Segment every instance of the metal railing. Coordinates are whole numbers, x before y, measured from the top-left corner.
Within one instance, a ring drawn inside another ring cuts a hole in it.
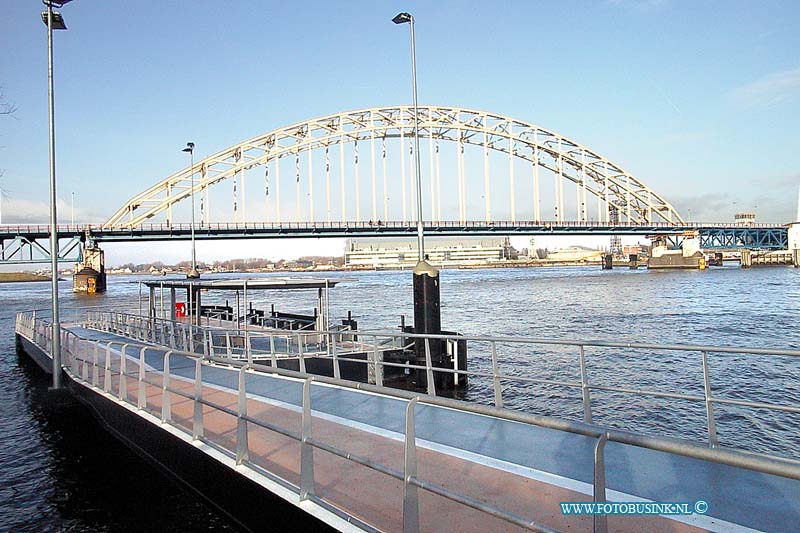
[[[756,229],[785,228],[788,224],[738,222],[734,223],[716,222],[672,222],[612,223],[596,221],[521,220],[516,221],[422,221],[427,228],[479,228],[490,226],[498,229],[527,227],[578,228],[616,228],[620,229],[655,228],[667,230],[716,228],[725,229],[751,228]],[[399,221],[376,221],[371,223],[362,221],[332,222],[321,221],[317,222],[297,221],[273,222],[229,222],[209,223],[200,220],[194,224],[195,230],[215,231],[305,229],[329,229],[354,228],[379,230],[382,228],[415,230],[415,224]],[[178,232],[189,231],[192,227],[192,223],[147,223],[130,226],[123,223],[116,226],[105,226],[101,224],[58,224],[58,232],[65,234],[81,234],[88,232],[113,234],[133,231],[168,232],[173,231]],[[0,232],[7,234],[33,235],[50,233],[50,225],[3,225]]]
[[[605,446],[609,441],[779,476],[800,481],[800,462],[697,445],[681,440],[646,436],[624,431],[598,427],[589,424],[521,413],[502,408],[475,404],[323,376],[315,376],[271,366],[225,361],[187,351],[164,348],[162,380],[149,379],[145,356],[152,345],[133,342],[103,341],[87,339],[62,328],[63,365],[65,371],[76,381],[150,414],[194,439],[200,441],[234,459],[235,463],[293,490],[301,501],[309,500],[365,529],[371,528],[343,510],[315,495],[314,448],[366,467],[403,482],[403,531],[419,532],[419,489],[430,492],[529,530],[552,531],[544,525],[422,479],[417,475],[415,410],[419,404],[427,404],[580,435],[594,439],[592,497],[595,502],[606,502],[606,483]],[[366,391],[406,401],[404,432],[404,467],[402,472],[370,459],[318,440],[312,431],[311,383],[316,381],[345,389]],[[303,380],[301,429],[299,433],[247,415],[247,374],[268,374]],[[250,460],[249,430],[253,426],[277,433],[300,443],[300,481],[298,485],[278,477]],[[207,364],[224,362],[239,373],[236,409],[203,398],[203,369]],[[228,448],[205,437],[203,407],[231,415],[237,420],[234,444]],[[17,313],[16,332],[26,337],[48,353],[52,326],[37,318],[34,313]],[[189,393],[171,385],[170,360],[175,357],[184,357],[194,362],[193,390]],[[172,420],[171,394],[192,401],[191,429]],[[146,386],[159,388],[161,392],[161,409],[156,411],[147,404]],[[606,517],[594,516],[594,532],[607,531]],[[137,393],[131,396],[127,388],[129,378],[136,381]],[[118,386],[114,389],[112,375],[118,376]],[[588,383],[580,386],[584,392],[588,392]],[[563,341],[579,347],[587,345]],[[136,362],[136,371],[128,368]],[[129,355],[132,349],[139,357]],[[505,377],[493,374],[499,380]]]
[[[597,402],[596,392],[613,393],[684,401],[703,404],[708,446],[719,446],[714,406],[725,405],[800,414],[800,405],[789,403],[780,404],[743,398],[722,397],[714,394],[709,359],[714,356],[734,354],[800,358],[800,351],[756,348],[737,348],[713,346],[609,342],[605,341],[457,335],[418,335],[400,332],[340,331],[276,331],[268,332],[251,329],[224,330],[159,319],[152,319],[115,312],[92,312],[87,323],[92,327],[120,334],[139,340],[212,356],[220,356],[228,361],[271,361],[272,366],[277,366],[277,360],[288,357],[299,358],[299,369],[305,373],[307,359],[324,357],[332,361],[333,377],[341,377],[341,362],[349,362],[367,365],[371,383],[383,387],[385,368],[425,372],[427,394],[437,396],[435,374],[481,378],[489,382],[494,405],[501,408],[506,406],[507,388],[508,383],[546,385],[577,391],[576,399],[580,401],[583,421],[591,424],[593,420],[593,402]],[[684,361],[699,363],[703,373],[697,379],[702,388],[702,395],[683,391],[673,392],[590,381],[587,365],[588,351],[608,348],[654,352],[677,352],[686,356]],[[555,379],[502,372],[501,367],[504,363],[498,349],[514,346],[532,355],[542,349],[567,348],[575,351],[574,367],[579,380]],[[404,363],[385,361],[383,355],[385,351],[411,349],[416,339],[424,339],[424,364]],[[466,342],[470,354],[483,356],[489,361],[488,370],[457,368],[459,341]],[[451,362],[449,367],[433,366],[432,341],[443,341]],[[268,347],[264,349],[253,348],[257,343]],[[357,359],[355,354],[367,354]],[[352,342],[355,335],[360,342]]]

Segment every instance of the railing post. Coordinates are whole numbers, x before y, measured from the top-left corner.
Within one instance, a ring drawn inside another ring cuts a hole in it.
[[[493,385],[495,401],[495,407],[503,408],[502,387],[499,377],[498,364],[498,358],[496,346],[496,342],[492,340],[491,345],[492,375],[493,377]]]
[[[709,446],[716,447],[718,444],[716,429],[713,406],[713,402],[710,375],[710,371],[708,365],[708,353],[705,351],[701,351],[704,383],[704,392],[707,420],[707,424],[709,440]]]
[[[374,350],[373,354],[374,356],[374,362],[373,360],[374,368],[375,382],[376,386],[383,387],[383,364],[382,357],[380,361],[379,360],[380,353],[378,349],[378,343],[377,336],[375,335],[373,336]]]
[[[170,400],[169,381],[170,374],[169,361],[170,357],[173,352],[170,350],[165,353],[164,360],[162,383],[162,400],[161,415],[162,423],[167,423],[171,421],[171,405]]]
[[[210,328],[207,331],[207,343],[206,358],[210,360],[214,358],[215,354],[213,342],[213,336]]]
[[[92,385],[97,388],[99,376],[99,342],[95,342],[93,346],[93,353],[92,358],[93,362],[92,367]]]
[[[311,438],[312,429],[311,410],[311,397],[310,390],[313,377],[309,377],[305,379],[303,386],[302,409],[301,454],[301,461],[300,468],[301,472],[300,500],[306,500],[310,495],[314,495],[315,491],[314,461],[313,456],[313,446],[308,442]]]
[[[229,362],[231,362],[232,358],[231,343],[230,334],[227,330],[225,334],[226,338],[226,343],[227,357]]]
[[[80,348],[81,342],[78,343],[80,344],[76,347],[75,352],[70,362],[71,367],[73,375],[77,378],[79,377],[79,358]]]
[[[253,360],[252,359],[252,349],[249,329],[245,329],[245,345],[246,357],[248,364],[252,364]]]
[[[341,379],[340,365],[337,350],[337,345],[335,340],[332,335],[331,340],[332,338],[332,350],[333,368],[334,378]],[[341,340],[341,334],[340,337]]]
[[[583,345],[579,347],[580,351],[579,358],[581,379],[582,397],[584,416],[584,422],[591,424],[592,422],[592,414],[591,407],[590,388],[588,382],[588,375],[585,362],[585,349]]]
[[[89,382],[89,365],[90,360],[88,354],[83,356],[82,362],[83,362],[81,375],[84,382],[87,383]],[[51,354],[52,352],[52,344],[51,346]],[[52,325],[51,328],[52,330]]]
[[[414,412],[419,398],[414,398],[408,403],[406,411],[404,458],[404,486],[403,509],[403,533],[419,533],[419,508],[418,491],[417,486],[412,483],[417,474],[416,448],[415,427],[415,419]]]
[[[106,346],[105,354],[104,375],[104,386],[103,388],[106,393],[109,393],[111,389],[111,341]]]
[[[432,363],[429,338],[425,338],[425,351],[426,369],[427,393],[435,397],[436,393]]]
[[[137,408],[144,411],[146,407],[146,383],[145,379],[146,375],[145,364],[145,348],[141,348],[140,352],[139,363],[138,385]]]
[[[119,382],[119,398],[123,401],[127,401],[127,379],[126,372],[127,350],[121,352],[120,357]]]
[[[169,346],[174,349],[176,348],[176,332],[175,323],[174,321],[170,321],[170,328],[169,326],[170,334],[170,339]]]
[[[193,439],[198,440],[204,436],[203,413],[203,404],[201,403],[202,395],[202,360],[199,358],[195,360],[195,376],[194,399],[193,426]]]
[[[306,373],[306,369],[304,357],[304,350],[302,340],[302,335],[300,332],[297,337],[298,341],[299,365],[299,369],[301,373]]]
[[[238,415],[237,419],[236,462],[237,465],[249,461],[248,427],[246,419],[247,411],[246,378],[246,371],[249,365],[243,365],[240,369],[238,383],[238,396],[237,409]]]
[[[598,437],[594,452],[594,469],[593,502],[606,502],[605,468],[604,452],[608,437],[608,433],[604,433]],[[593,515],[593,529],[594,533],[606,533],[607,529],[607,517],[604,515]]]
[[[275,344],[274,340],[275,336],[274,333],[270,333],[269,339],[270,343],[270,349],[271,365],[273,368],[277,368],[277,357],[275,351]]]

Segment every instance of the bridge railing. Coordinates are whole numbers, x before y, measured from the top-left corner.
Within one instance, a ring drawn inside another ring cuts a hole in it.
[[[436,384],[444,375],[452,381],[468,378],[477,401],[489,400],[497,408],[516,407],[521,393],[534,389],[537,395],[551,394],[567,405],[579,404],[577,415],[584,423],[593,423],[597,409],[609,408],[600,401],[614,394],[618,398],[648,398],[702,406],[707,443],[711,447],[719,446],[717,409],[724,407],[763,410],[794,415],[800,414],[800,400],[789,396],[781,403],[746,397],[736,390],[724,395],[716,391],[711,370],[715,363],[721,368],[735,358],[737,364],[748,364],[756,357],[780,358],[800,365],[800,351],[776,349],[552,339],[545,338],[454,335],[418,335],[396,331],[302,331],[250,329],[229,322],[221,327],[198,326],[189,323],[107,311],[89,313],[87,325],[141,341],[200,354],[208,358],[233,363],[265,363],[277,368],[280,359],[296,359],[300,370],[305,373],[309,360],[324,359],[330,363],[333,377],[342,377],[342,364],[364,365],[370,382],[380,387],[389,382],[384,377],[389,372],[417,373],[427,393],[432,396],[450,393],[436,389]],[[696,364],[697,380],[674,384],[671,373],[662,374],[667,381],[656,382],[644,367],[630,376],[635,382],[621,381],[622,367],[641,357],[658,363],[654,354],[663,354],[685,369]],[[459,350],[465,345],[473,368],[459,368]],[[423,339],[423,358],[414,356],[416,339]],[[397,362],[397,356],[387,361],[385,355],[390,352],[407,354],[404,362]],[[798,452],[784,449],[783,454]],[[731,424],[736,418],[725,417]]]
[[[533,415],[427,395],[282,369],[276,366],[238,361],[229,362],[239,373],[235,408],[211,400],[203,396],[203,369],[212,362],[208,357],[184,350],[154,347],[148,343],[105,341],[86,338],[62,328],[61,337],[63,367],[73,380],[148,414],[179,431],[189,439],[208,445],[228,457],[239,468],[247,468],[253,477],[276,481],[294,491],[300,501],[309,500],[345,518],[357,526],[371,527],[353,516],[353,512],[317,496],[313,449],[318,449],[401,481],[403,485],[402,531],[412,532],[420,530],[419,488],[526,529],[537,531],[551,531],[546,525],[424,479],[417,474],[415,415],[420,405],[427,404],[580,435],[594,439],[592,497],[595,502],[606,502],[605,446],[609,441],[755,471],[800,481],[800,462],[718,448],[706,448],[680,440],[647,436],[583,423]],[[311,386],[314,382],[396,398],[407,402],[403,435],[405,450],[403,471],[321,440],[312,432]],[[275,422],[247,414],[248,375],[266,374],[303,381],[301,408],[301,431],[286,429]],[[299,484],[278,477],[250,457],[249,435],[255,427],[287,437],[300,444]],[[48,338],[52,333],[52,326],[31,313],[17,313],[16,332],[32,341],[48,354],[50,349]],[[204,418],[214,413],[222,413],[237,420],[233,440],[219,441],[205,434]],[[195,370],[190,384],[172,379],[171,361],[176,358],[191,362]],[[193,415],[181,420],[173,416],[172,395],[191,401]],[[163,371],[157,371],[146,363],[147,354],[155,349],[163,356]],[[607,531],[606,517],[595,516],[593,530],[599,532]],[[520,340],[497,337],[487,341],[494,343]],[[564,341],[567,345],[581,347],[592,344]],[[405,340],[419,335],[387,335]],[[443,371],[426,365],[426,371]],[[448,336],[426,336],[425,338],[444,338]],[[158,405],[153,402],[153,395],[158,397]],[[505,377],[493,373],[494,378],[501,379]]]
[[[459,228],[478,228],[491,227],[495,229],[532,227],[593,228],[649,228],[669,230],[714,228],[725,229],[765,229],[786,227],[785,224],[766,223],[668,222],[623,223],[613,224],[607,222],[593,221],[526,220],[508,221],[498,220],[489,222],[483,221],[423,221],[424,227]],[[270,222],[218,222],[208,223],[201,221],[194,224],[194,230],[217,231],[301,229],[307,230],[353,228],[378,230],[383,229],[405,229],[416,230],[416,222],[406,221],[356,221],[320,221],[316,222],[298,221]],[[105,226],[101,224],[62,224],[57,226],[58,233],[66,235],[79,235],[88,232],[105,233],[152,232],[162,233],[177,232],[189,232],[192,228],[192,223],[149,223],[133,226]],[[45,235],[50,233],[50,226],[45,224],[19,225],[0,225],[0,234],[9,235]]]

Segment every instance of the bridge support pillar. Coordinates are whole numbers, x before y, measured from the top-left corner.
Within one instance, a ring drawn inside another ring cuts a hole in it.
[[[752,264],[751,250],[742,250],[741,255],[740,264],[741,268],[751,268]]]
[[[418,262],[413,272],[414,316],[414,334],[445,334],[441,328],[440,291],[440,280],[439,271],[425,260]],[[429,354],[432,367],[461,369],[466,370],[466,343],[459,342],[455,352],[447,347],[443,340],[416,338],[415,343],[415,356],[418,364],[425,365]],[[467,381],[467,376],[441,372],[433,372],[433,378],[436,391],[447,390],[465,386]],[[417,376],[417,383],[427,383],[427,375],[425,371],[420,371]]]
[[[602,269],[605,270],[612,270],[613,268],[613,254],[604,254],[602,261]]]
[[[106,292],[106,277],[104,261],[104,253],[94,241],[90,239],[84,247],[82,251],[82,262],[76,263],[73,276],[73,292],[83,292],[88,294],[101,293]]]
[[[439,270],[423,260],[418,262],[413,271],[414,326],[414,334],[441,334],[441,328]],[[433,364],[436,365],[436,359],[441,355],[440,340],[429,339],[429,348]],[[426,340],[417,338],[415,342],[415,351],[418,359],[424,361],[426,357]]]
[[[792,253],[793,266],[800,267],[800,221],[790,224],[788,231],[788,248]],[[799,198],[798,212],[798,218],[800,218],[800,200]]]

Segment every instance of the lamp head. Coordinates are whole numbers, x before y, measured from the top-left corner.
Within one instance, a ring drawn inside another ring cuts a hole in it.
[[[183,152],[192,153],[195,146],[196,145],[192,142],[188,142],[187,145],[187,147],[182,150]]]
[[[395,16],[392,20],[395,24],[400,24],[409,23],[413,21],[413,16],[406,12],[401,12]]]
[[[73,0],[42,0],[44,5],[48,6],[49,7],[61,8],[62,7],[66,4],[72,1]]]
[[[66,30],[67,28],[64,20],[62,16],[59,12],[52,12],[52,30]],[[46,11],[41,13],[42,20],[46,27],[48,24],[48,12]]]

